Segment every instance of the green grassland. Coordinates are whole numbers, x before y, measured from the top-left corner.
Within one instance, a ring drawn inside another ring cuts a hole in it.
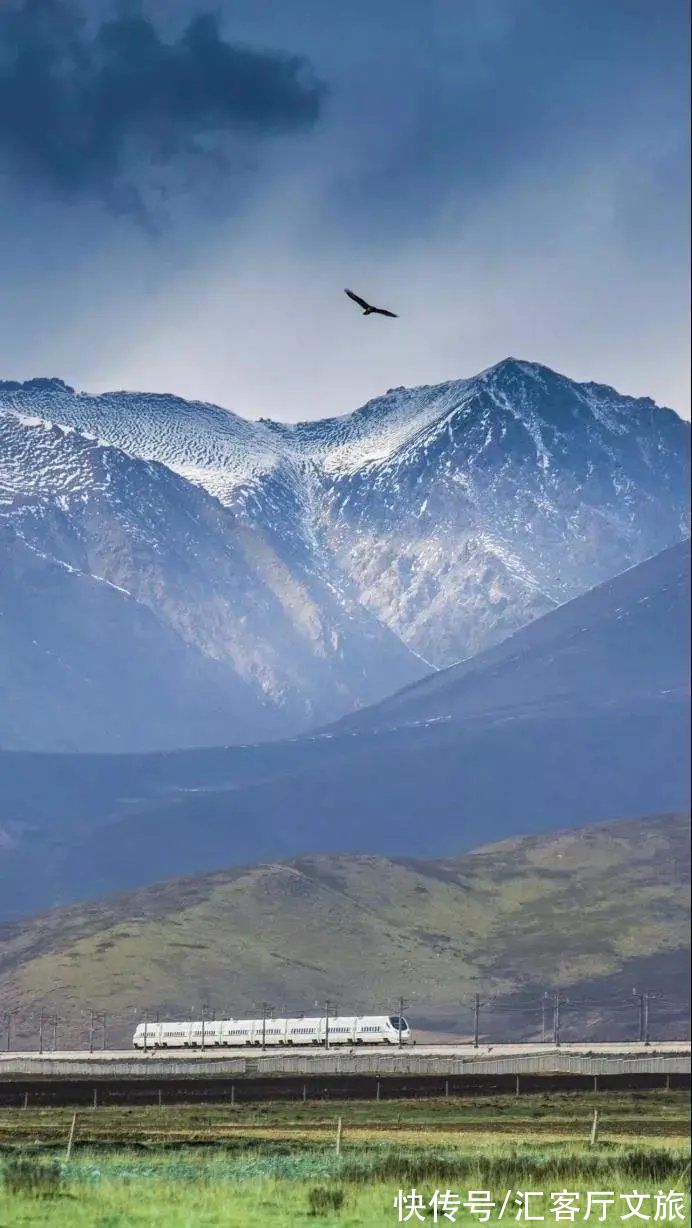
[[[499,1208],[507,1191],[541,1190],[545,1196],[531,1208],[549,1217],[548,1195],[552,1191],[608,1190],[616,1196],[637,1189],[653,1198],[659,1189],[689,1193],[688,1097],[681,1092],[550,1094],[522,1097],[478,1097],[381,1103],[350,1101],[337,1107],[323,1103],[290,1105],[266,1103],[227,1107],[106,1108],[79,1112],[71,1158],[65,1159],[72,1109],[0,1111],[0,1167],[5,1172],[0,1191],[0,1226],[49,1225],[64,1228],[140,1228],[157,1225],[178,1228],[225,1225],[336,1226],[367,1228],[399,1222],[393,1203],[398,1190],[417,1189],[428,1201],[434,1190],[489,1190]],[[588,1145],[594,1107],[598,1107],[601,1125],[595,1146]],[[336,1153],[337,1115],[343,1119],[341,1154]],[[604,1222],[621,1223],[619,1203]],[[478,1222],[464,1212],[456,1222]],[[429,1208],[424,1222],[435,1222]],[[503,1222],[516,1222],[512,1213]]]
[[[485,996],[506,999],[536,987],[609,986],[627,968],[627,994],[641,977],[675,993],[688,937],[689,823],[683,814],[591,826],[568,832],[510,840],[444,861],[407,861],[371,856],[315,856],[167,882],[102,901],[58,909],[3,928],[0,964],[0,993],[17,1011],[17,1047],[35,1042],[35,1020],[42,1005],[62,1017],[60,1045],[83,1043],[87,1007],[108,1013],[110,1044],[130,1042],[134,1020],[146,1010],[185,1016],[211,1000],[217,1013],[251,1013],[262,999],[298,1010],[328,997],[352,1009],[389,1008],[406,991],[412,1018],[450,1023],[479,988]]]

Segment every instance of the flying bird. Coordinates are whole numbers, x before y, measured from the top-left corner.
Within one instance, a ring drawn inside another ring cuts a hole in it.
[[[385,309],[373,306],[368,303],[363,299],[349,289],[345,289],[345,292],[348,297],[362,307],[364,315],[379,314],[392,318],[398,318],[396,313]]]

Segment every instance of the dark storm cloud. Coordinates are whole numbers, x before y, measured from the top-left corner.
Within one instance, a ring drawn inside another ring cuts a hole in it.
[[[379,0],[146,0],[146,16],[104,25],[115,0],[80,0],[84,23],[55,1],[18,10],[19,0],[0,0],[0,377],[24,379],[47,371],[95,391],[113,387],[165,388],[225,404],[248,414],[299,419],[346,411],[388,386],[433,382],[475,372],[511,352],[684,409],[689,401],[687,338],[688,0]],[[343,284],[401,311],[395,328],[373,330],[348,316]],[[221,25],[207,36],[215,50],[194,61],[193,86],[178,87],[199,11],[218,7]],[[207,63],[239,62],[232,107]],[[308,58],[300,62],[239,51],[239,47],[291,49]],[[329,82],[328,107],[310,79],[308,62]]]
[[[312,126],[319,114],[323,90],[305,58],[249,49],[223,40],[215,15],[200,13],[189,20],[179,37],[167,41],[138,5],[120,6],[110,19],[90,29],[80,11],[64,0],[22,0],[0,16],[0,157],[10,168],[67,194],[99,193],[115,204],[137,199],[155,166],[160,172],[194,158],[195,174],[221,166],[232,173],[234,168],[227,154],[234,141],[288,133]]]
[[[610,139],[624,149],[632,134],[632,157],[645,177],[646,131],[677,129],[676,166],[685,169],[687,90],[686,0],[668,0],[657,6],[641,0],[484,0],[451,6],[444,0],[421,5],[418,0],[381,0],[390,24],[371,37],[357,83],[348,92],[350,129],[363,154],[335,182],[334,197],[348,223],[374,229],[379,243],[384,230],[406,235],[422,230],[442,204],[449,202],[465,220],[498,192],[511,190],[535,169],[596,158]],[[338,64],[328,63],[329,79],[338,83]],[[339,46],[344,55],[347,33]]]

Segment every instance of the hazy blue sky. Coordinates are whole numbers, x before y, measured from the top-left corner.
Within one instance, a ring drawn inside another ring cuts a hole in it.
[[[687,3],[683,0],[221,0],[213,6],[194,0],[83,4],[84,25],[62,0],[4,1],[0,28],[0,379],[56,374],[85,390],[137,387],[214,400],[249,416],[314,417],[347,411],[392,385],[426,383],[469,375],[510,354],[543,362],[576,378],[600,380],[688,412]],[[399,320],[364,319],[342,293],[347,285],[400,313]]]

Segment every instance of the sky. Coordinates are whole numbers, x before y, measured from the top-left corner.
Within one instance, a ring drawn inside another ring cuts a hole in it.
[[[649,395],[689,417],[688,92],[688,12],[685,0],[273,0],[120,0],[85,0],[81,8],[61,0],[3,0],[0,16],[0,380],[54,375],[87,392],[121,388],[167,392],[222,404],[246,416],[299,420],[348,412],[388,388],[467,377],[509,355],[543,363],[576,379],[601,381],[632,395]],[[345,286],[398,313],[398,318],[366,317],[343,294]]]

